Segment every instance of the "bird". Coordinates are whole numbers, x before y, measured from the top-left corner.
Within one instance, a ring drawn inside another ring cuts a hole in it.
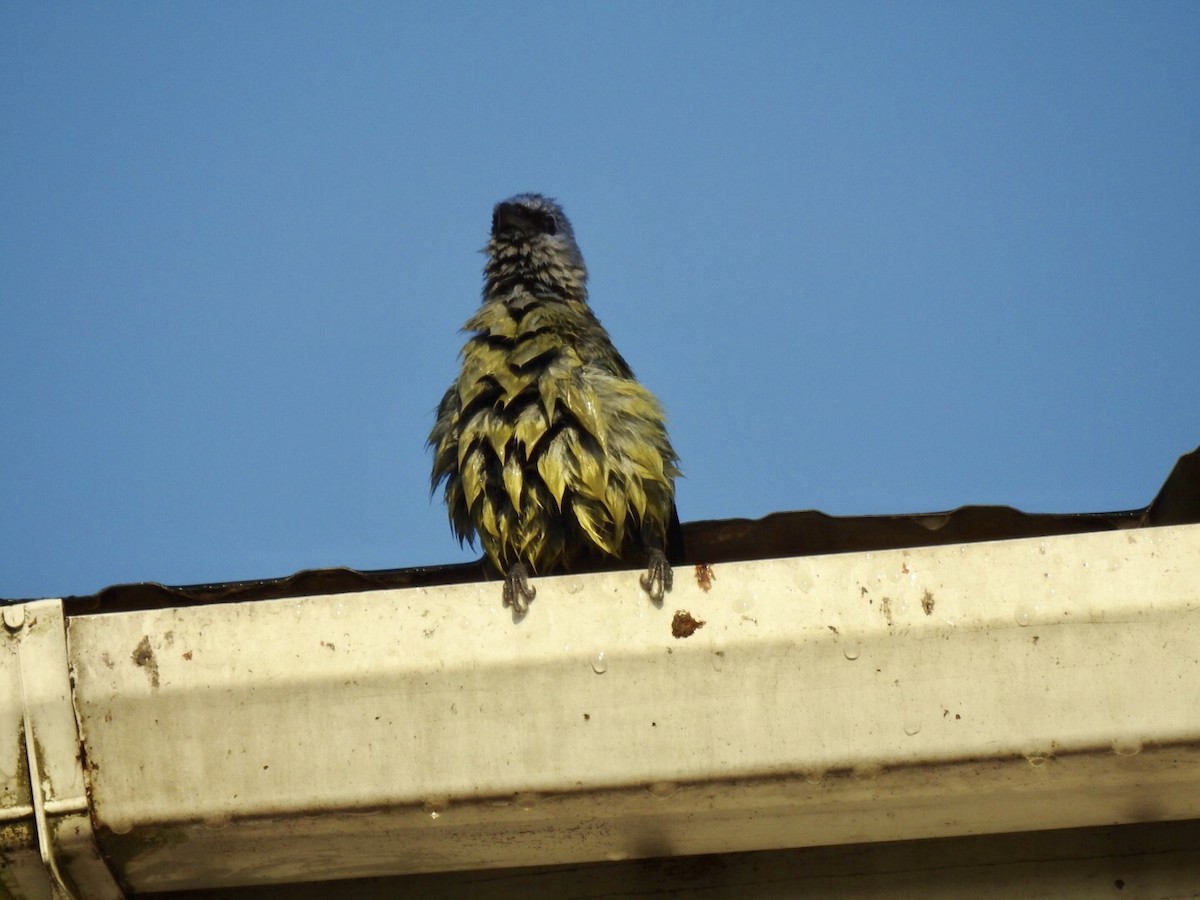
[[[431,494],[442,484],[452,530],[461,544],[479,541],[490,565],[504,577],[503,606],[523,617],[537,593],[530,576],[621,562],[645,564],[640,586],[657,605],[673,585],[669,553],[677,560],[683,548],[674,492],[679,460],[668,435],[664,410],[657,398],[639,382],[589,305],[586,267],[569,220],[557,201],[536,193],[522,193],[494,205],[480,305],[461,330],[470,335],[460,353],[461,370],[439,404],[427,445],[433,450]]]

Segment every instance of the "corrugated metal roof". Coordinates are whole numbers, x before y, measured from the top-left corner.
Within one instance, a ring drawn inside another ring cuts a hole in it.
[[[1198,448],[1180,458],[1154,500],[1146,508],[1104,513],[1062,514],[1031,514],[1006,506],[966,506],[942,513],[834,517],[815,510],[774,513],[758,520],[736,519],[694,521],[683,525],[686,565],[966,543],[1158,526],[1200,523],[1200,452]],[[64,598],[68,614],[249,601],[468,582],[494,578],[480,563],[365,571],[337,568],[301,571],[287,577],[239,582],[171,587],[152,582],[110,586],[92,595]]]

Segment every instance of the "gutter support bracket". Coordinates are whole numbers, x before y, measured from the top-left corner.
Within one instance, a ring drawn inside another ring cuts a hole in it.
[[[125,896],[98,849],[93,829],[86,779],[82,764],[83,750],[73,701],[62,600],[41,600],[3,606],[3,651],[0,655],[0,730],[10,732],[0,738],[0,826],[7,826],[0,837],[0,859],[10,871],[0,884],[18,897],[40,900],[120,900]]]

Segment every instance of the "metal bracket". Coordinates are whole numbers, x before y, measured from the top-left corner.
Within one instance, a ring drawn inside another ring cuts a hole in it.
[[[0,655],[0,858],[7,872],[0,874],[0,888],[21,899],[118,900],[125,897],[100,853],[93,832],[82,757],[82,747],[72,699],[63,608],[60,600],[44,600],[3,606],[3,651]]]

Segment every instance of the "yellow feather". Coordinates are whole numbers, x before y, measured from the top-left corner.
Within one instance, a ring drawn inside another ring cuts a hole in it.
[[[489,412],[481,423],[484,434],[498,460],[505,461],[508,454],[507,446],[511,435],[511,430],[500,415]]]
[[[464,462],[460,467],[460,477],[462,484],[464,498],[469,509],[474,509],[477,501],[484,490],[485,477],[482,456],[478,451],[466,455]]]
[[[558,394],[558,383],[546,373],[538,381],[539,397],[548,423],[553,424],[555,420],[556,402]]]
[[[646,516],[647,498],[640,479],[636,478],[630,478],[626,485],[626,495],[628,503],[635,514],[635,516],[638,521],[644,520]]]
[[[612,553],[610,542],[607,535],[603,532],[595,515],[598,509],[582,497],[576,497],[571,504],[572,510],[580,526],[595,544],[606,552]]]
[[[599,400],[595,391],[587,384],[579,379],[570,379],[565,382],[561,400],[584,429],[600,443],[602,450],[606,448],[606,430],[603,424],[603,416]]]
[[[548,428],[548,422],[542,408],[537,404],[529,404],[520,413],[514,426],[513,433],[519,445],[524,448],[526,458],[530,458]]]
[[[505,463],[502,475],[506,492],[515,511],[520,513],[523,489],[523,477],[522,468],[515,453],[509,456]]]
[[[492,504],[485,501],[481,506],[480,524],[481,536],[486,547],[500,535],[500,529],[495,514],[495,510]]]
[[[552,334],[544,333],[524,338],[508,356],[510,365],[519,368],[527,366],[534,361],[540,358],[560,351],[562,347],[561,339]]]
[[[610,519],[613,524],[613,534],[612,539],[614,551],[624,545],[625,521],[628,507],[626,498],[615,480],[610,478],[604,501]]]
[[[580,483],[577,489],[582,494],[592,499],[599,500],[604,498],[606,486],[606,469],[602,459],[597,457],[583,448],[578,448],[576,454]]]
[[[567,485],[567,468],[565,448],[568,442],[568,432],[561,432],[550,444],[538,458],[536,466],[538,473],[553,497],[560,510]]]

